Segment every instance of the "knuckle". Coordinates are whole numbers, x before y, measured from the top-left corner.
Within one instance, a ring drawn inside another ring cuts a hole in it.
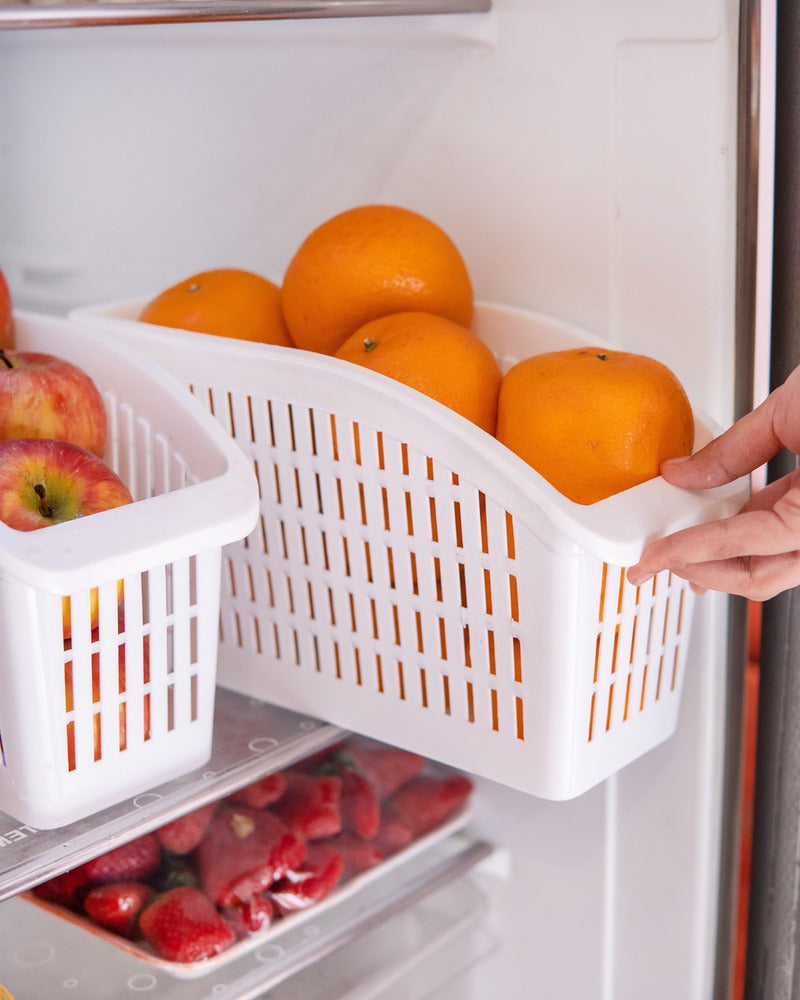
[[[800,552],[790,552],[781,557],[747,557],[744,561],[744,575],[746,587],[741,595],[756,601],[765,601],[794,586],[800,584]]]
[[[774,511],[784,529],[791,534],[797,536],[800,540],[800,489],[796,486],[787,491],[775,505]]]

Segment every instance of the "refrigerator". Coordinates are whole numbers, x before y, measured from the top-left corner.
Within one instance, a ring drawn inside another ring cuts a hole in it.
[[[28,316],[69,318],[180,377],[192,345],[151,353],[128,326],[103,328],[103,306],[147,299],[177,279],[211,267],[238,266],[281,280],[292,254],[315,225],[353,205],[402,205],[435,220],[455,240],[468,266],[481,316],[523,316],[661,360],[678,374],[696,410],[722,429],[762,398],[768,386],[777,12],[773,2],[510,0],[253,2],[165,0],[161,3],[0,3],[0,260],[17,308]],[[471,746],[470,727],[436,732],[437,720],[372,717],[369,733],[470,773],[475,789],[466,825],[258,952],[187,981],[141,963],[19,898],[30,887],[187,810],[358,731],[348,704],[306,686],[299,706],[276,703],[246,650],[221,642],[211,758],[197,769],[74,822],[46,829],[0,814],[0,982],[17,998],[52,1000],[63,995],[172,998],[483,998],[493,993],[521,1000],[727,1000],[734,995],[746,606],[742,599],[711,592],[695,600],[690,632],[681,639],[681,684],[657,733],[571,785],[537,778],[538,730],[559,729],[549,688],[508,764],[499,738]],[[543,576],[523,597],[549,610],[585,585],[578,580],[551,586]],[[417,419],[445,458],[447,422],[425,411]],[[234,690],[224,684],[226,656],[251,679]],[[568,615],[560,626],[565,649],[577,630]]]

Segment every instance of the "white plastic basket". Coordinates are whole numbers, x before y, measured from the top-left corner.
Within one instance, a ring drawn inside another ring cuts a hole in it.
[[[201,765],[210,755],[217,661],[221,547],[249,533],[258,517],[257,488],[250,463],[178,381],[135,352],[74,321],[17,312],[15,319],[15,348],[59,355],[86,370],[105,397],[110,434],[105,459],[129,486],[135,503],[28,533],[0,525],[0,809],[37,828],[62,826]],[[64,643],[62,597],[70,596],[72,641]],[[93,630],[89,598],[95,587],[99,597],[99,623]]]
[[[682,581],[665,572],[640,589],[626,582],[624,568],[636,562],[645,541],[677,528],[732,514],[748,496],[747,480],[701,494],[689,494],[657,479],[586,508],[570,502],[500,443],[454,413],[403,385],[337,359],[296,350],[244,343],[136,323],[143,301],[81,309],[79,315],[140,348],[181,376],[250,457],[259,479],[262,500],[259,524],[247,540],[224,551],[220,680],[221,684],[401,746],[540,796],[557,799],[576,796],[668,737],[677,723],[694,595]],[[536,352],[603,342],[541,316],[493,305],[478,305],[473,329],[492,347],[504,368]],[[698,445],[715,433],[708,422],[698,418]]]

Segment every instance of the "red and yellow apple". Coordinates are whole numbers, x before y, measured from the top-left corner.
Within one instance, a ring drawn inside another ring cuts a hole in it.
[[[96,385],[85,371],[65,359],[42,353],[0,349],[0,441],[16,438],[38,438],[60,440],[77,445],[102,458],[105,449],[107,432],[107,417],[102,397]]]
[[[9,348],[13,347],[13,320],[12,301],[9,288],[2,270],[0,270],[0,348]]]
[[[126,485],[104,461],[85,449],[67,442],[37,438],[16,438],[0,442],[0,521],[17,530],[31,531],[131,503],[132,497]],[[70,597],[63,597],[63,620],[65,637],[71,636],[71,618]],[[96,626],[98,618],[98,592],[94,587],[90,594],[91,625]],[[121,601],[123,583],[118,581],[118,594]]]

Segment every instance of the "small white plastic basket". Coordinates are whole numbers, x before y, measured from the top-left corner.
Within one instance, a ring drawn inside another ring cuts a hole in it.
[[[71,822],[201,765],[210,755],[217,662],[221,547],[249,533],[258,517],[257,488],[251,467],[228,437],[177,381],[143,356],[79,322],[18,312],[15,317],[15,348],[59,355],[87,371],[104,396],[110,434],[104,458],[130,488],[135,503],[36,531],[19,532],[0,522],[0,809],[33,827],[50,828]],[[71,640],[64,642],[62,597],[70,596]],[[92,592],[97,591],[99,620],[93,629]]]
[[[449,410],[398,383],[340,360],[291,349],[244,343],[136,323],[143,301],[78,310],[82,317],[142,349],[184,379],[250,457],[261,485],[261,518],[250,538],[224,550],[220,682],[231,688],[332,722],[546,798],[565,799],[581,793],[668,737],[676,728],[694,596],[682,580],[664,572],[642,588],[627,584],[624,568],[636,562],[645,541],[681,527],[732,514],[748,497],[747,480],[701,494],[679,491],[659,478],[586,508],[570,502],[499,442]],[[478,305],[473,329],[493,349],[504,369],[531,353],[603,342],[541,316],[494,305]],[[698,419],[698,445],[715,433],[709,422]]]

